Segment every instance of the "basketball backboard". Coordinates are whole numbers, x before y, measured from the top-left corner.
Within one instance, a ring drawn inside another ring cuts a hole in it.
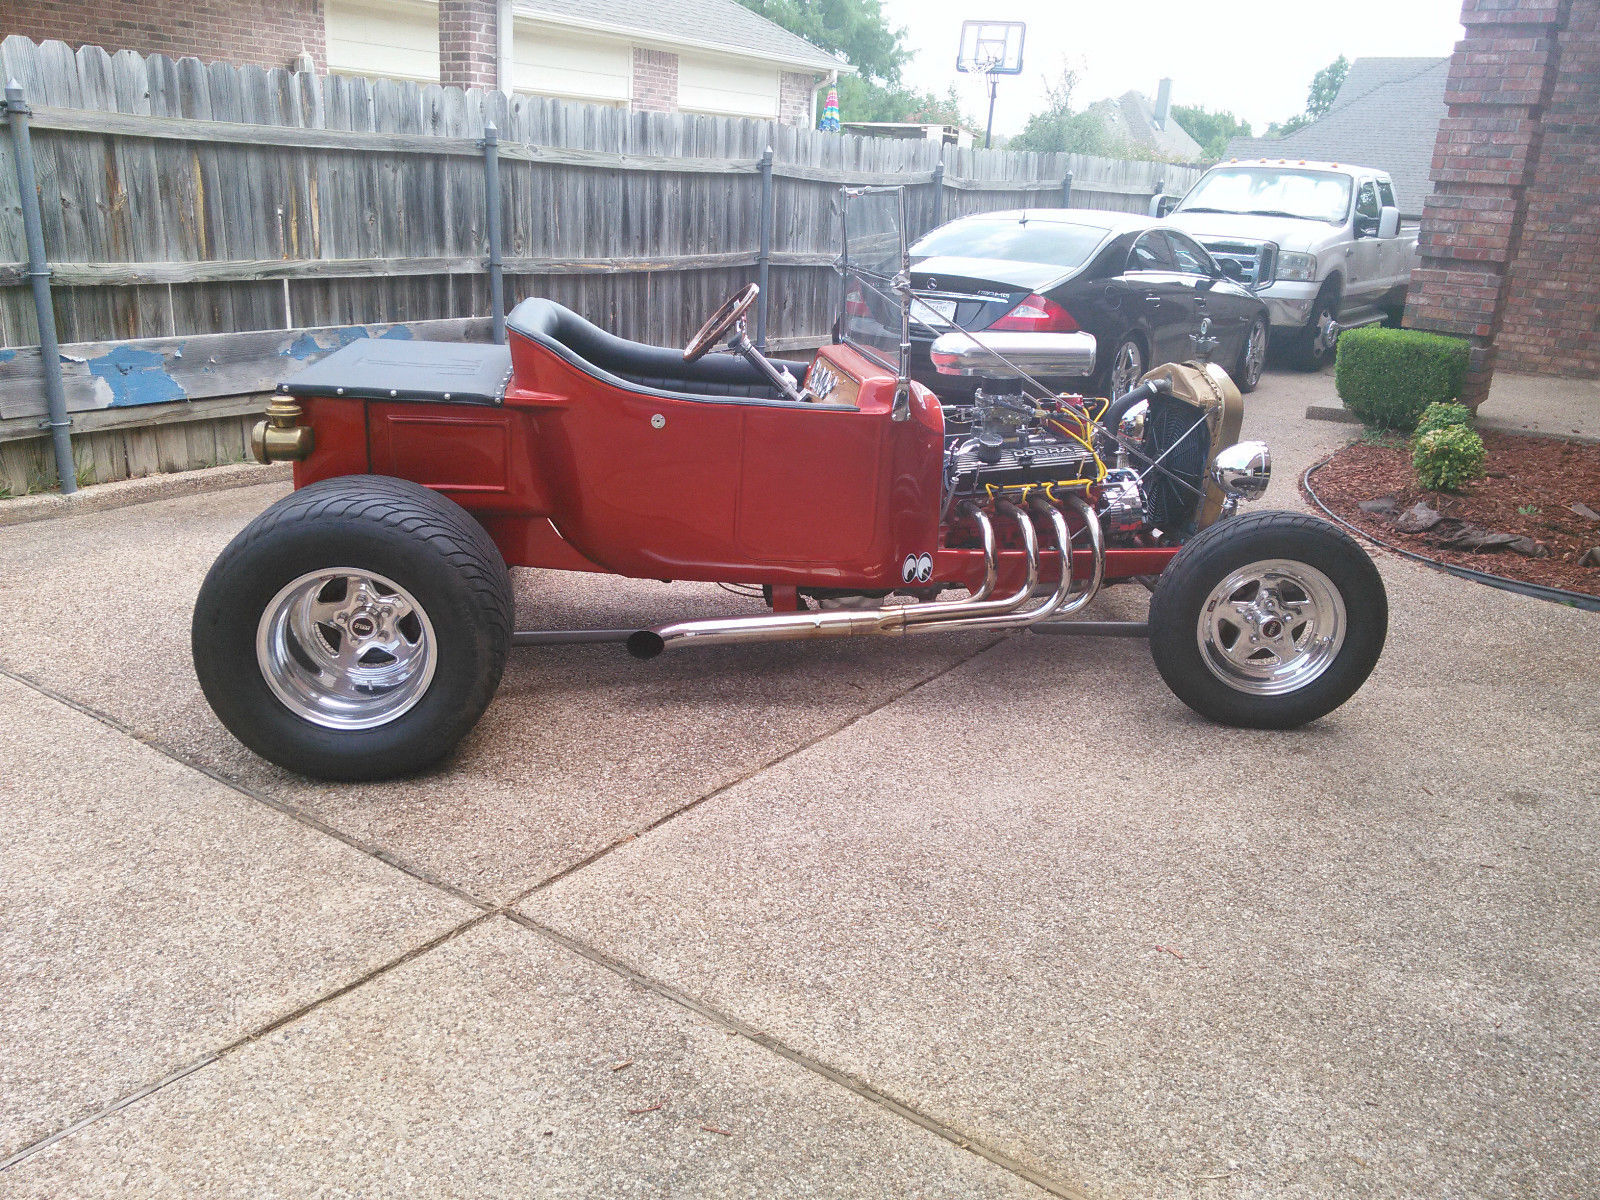
[[[961,72],[994,75],[1016,75],[1022,72],[1025,23],[1013,21],[969,21],[962,24],[957,69]]]

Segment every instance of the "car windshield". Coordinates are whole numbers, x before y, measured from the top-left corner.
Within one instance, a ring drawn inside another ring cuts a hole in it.
[[[933,231],[911,247],[912,257],[951,256],[1047,264],[1069,269],[1083,265],[1106,236],[1106,230],[1100,227],[1043,220],[1012,219],[978,219],[957,221]]]
[[[1261,166],[1216,169],[1207,174],[1182,202],[1176,212],[1207,212],[1288,217],[1339,224],[1348,218],[1351,194],[1351,181],[1346,175],[1330,172]]]

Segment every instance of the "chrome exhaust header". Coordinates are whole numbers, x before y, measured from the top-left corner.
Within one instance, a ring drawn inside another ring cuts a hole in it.
[[[626,637],[627,652],[639,659],[653,658],[666,651],[687,647],[840,637],[886,637],[925,632],[1017,628],[1083,607],[1099,588],[1103,572],[1103,540],[1095,512],[1074,496],[1068,498],[1086,522],[1095,552],[1095,569],[1088,590],[1070,600],[1072,587],[1071,534],[1060,510],[1038,498],[1034,509],[1050,521],[1062,563],[1061,580],[1046,601],[1024,608],[1037,589],[1039,574],[1038,541],[1029,513],[1008,501],[998,501],[996,510],[1014,518],[1027,555],[1023,584],[1011,595],[990,599],[998,578],[998,550],[992,522],[976,504],[965,501],[961,510],[978,524],[984,552],[985,578],[978,591],[967,599],[908,605],[886,605],[876,609],[762,614],[757,616],[690,620],[637,631]]]

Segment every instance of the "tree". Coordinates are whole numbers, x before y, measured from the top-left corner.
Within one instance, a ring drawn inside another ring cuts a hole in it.
[[[1254,136],[1249,122],[1238,120],[1231,111],[1212,111],[1200,106],[1172,105],[1172,116],[1179,126],[1200,144],[1207,159],[1220,159],[1225,155],[1228,142],[1231,138]]]
[[[890,26],[878,0],[738,0],[744,6],[823,49],[842,56],[859,73],[842,75],[838,85],[841,120],[848,121],[943,123],[973,128],[975,124],[962,113],[958,94],[953,85],[945,96],[899,86],[902,68],[911,56],[904,43],[906,30]]]
[[[1347,77],[1350,64],[1341,54],[1335,61],[1317,73],[1310,87],[1305,112],[1307,116],[1314,120],[1326,114],[1331,108]]]
[[[1267,137],[1282,137],[1309,124],[1327,113],[1331,108],[1347,76],[1350,63],[1341,54],[1335,61],[1316,73],[1309,89],[1307,102],[1304,111],[1282,123],[1275,122],[1268,126]]]
[[[1029,117],[1022,131],[1006,143],[1006,149],[1042,152],[1065,152],[1129,158],[1130,150],[1121,140],[1113,137],[1102,120],[1094,112],[1074,112],[1071,102],[1078,80],[1076,71],[1064,65],[1056,81],[1046,85],[1047,106],[1044,110]]]
[[[825,50],[839,55],[860,72],[863,81],[892,85],[898,83],[903,66],[911,56],[904,43],[906,30],[890,26],[881,6],[881,0],[738,0],[744,6]]]
[[[876,122],[907,122],[954,125],[975,131],[976,123],[962,111],[960,97],[953,84],[944,96],[902,87],[884,87],[854,76],[843,76],[838,83],[841,119],[849,121]]]

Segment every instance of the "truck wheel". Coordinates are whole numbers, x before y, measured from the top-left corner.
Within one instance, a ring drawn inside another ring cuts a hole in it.
[[[1337,527],[1313,517],[1287,512],[1261,512],[1216,523],[1187,543],[1157,582],[1150,609],[1151,649],[1156,666],[1172,691],[1196,712],[1221,724],[1270,729],[1294,728],[1325,715],[1347,701],[1370,675],[1382,650],[1387,630],[1387,596],[1376,566],[1356,542]]]
[[[1258,387],[1266,362],[1270,329],[1268,320],[1265,316],[1256,318],[1248,333],[1233,374],[1234,382],[1242,394],[1252,393]]]
[[[1340,309],[1341,290],[1335,284],[1324,288],[1314,304],[1312,316],[1307,326],[1296,335],[1291,354],[1292,363],[1297,369],[1307,372],[1321,371],[1331,359],[1335,351],[1337,339],[1337,320]]]
[[[378,476],[348,476],[315,483],[274,504],[246,527],[220,555],[201,586],[192,624],[192,651],[201,689],[222,723],[251,750],[291,772],[329,780],[370,780],[415,773],[447,754],[479,718],[497,688],[509,647],[514,601],[507,567],[487,533],[460,506],[413,482]]]

